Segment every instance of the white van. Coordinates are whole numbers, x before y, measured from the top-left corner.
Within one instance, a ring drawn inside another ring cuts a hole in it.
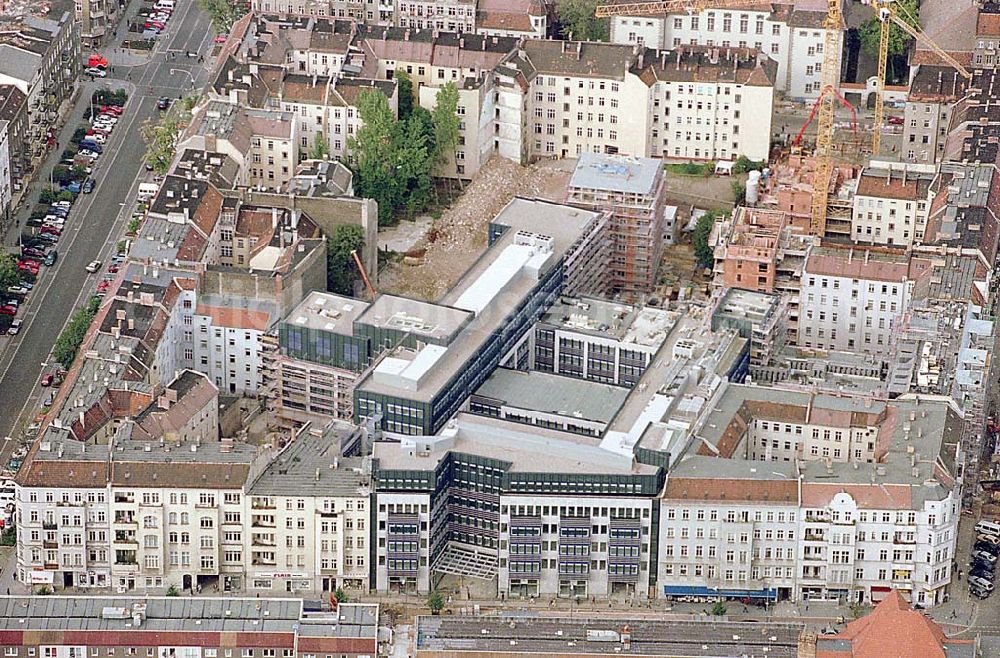
[[[137,196],[140,200],[145,201],[155,196],[159,189],[157,184],[144,182],[139,184]]]
[[[987,520],[980,520],[974,528],[976,533],[984,535],[997,537],[1000,536],[1000,523]]]
[[[174,0],[158,0],[155,6],[156,9],[168,9],[173,10],[175,5]]]

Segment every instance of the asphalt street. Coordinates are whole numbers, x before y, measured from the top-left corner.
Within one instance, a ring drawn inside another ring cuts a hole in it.
[[[93,173],[97,186],[93,194],[80,196],[71,212],[68,228],[58,246],[59,260],[55,267],[46,269],[29,299],[27,311],[22,313],[25,325],[18,336],[0,340],[0,437],[7,436],[30,420],[43,391],[37,384],[43,371],[54,366],[48,364],[50,352],[59,334],[72,312],[84,302],[102,273],[87,275],[84,268],[93,259],[107,260],[125,225],[134,197],[132,189],[140,175],[145,175],[142,162],[145,148],[140,129],[145,121],[158,115],[157,101],[160,96],[181,97],[207,82],[209,63],[199,64],[197,58],[186,57],[185,52],[207,53],[214,35],[208,18],[196,5],[194,0],[182,0],[152,54],[126,65],[117,64],[111,47],[105,51],[112,63],[113,75],[103,80],[81,82],[83,91],[59,136],[59,148],[53,149],[40,173],[44,181],[75,128],[79,125],[93,89],[125,86],[130,95],[126,109]],[[4,464],[15,443],[9,441],[0,447],[0,458]],[[22,226],[33,203],[25,203],[20,220]],[[124,37],[124,26],[119,29],[119,36]]]

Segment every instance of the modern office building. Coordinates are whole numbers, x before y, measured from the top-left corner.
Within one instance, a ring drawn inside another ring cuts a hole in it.
[[[603,237],[608,215],[542,201],[515,198],[489,223],[490,248],[436,305],[389,295],[380,295],[355,321],[356,333],[370,337],[374,349],[388,351],[355,387],[354,412],[355,419],[381,417],[382,428],[405,434],[432,434],[438,431],[504,359],[514,364],[527,361],[531,353],[526,338],[534,323],[561,292],[586,291],[594,287],[603,275]]]
[[[497,596],[530,598],[545,595],[573,597],[624,595],[647,597],[650,570],[655,571],[656,497],[663,486],[663,468],[635,463],[633,459],[604,450],[596,440],[556,430],[522,427],[502,420],[461,414],[437,436],[395,436],[400,440],[376,442],[373,457],[373,479],[379,539],[375,572],[378,591],[429,591],[445,576],[478,578],[496,587]]]

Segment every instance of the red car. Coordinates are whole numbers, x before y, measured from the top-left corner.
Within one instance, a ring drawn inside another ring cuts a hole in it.
[[[0,315],[6,315],[15,316],[17,313],[17,307],[8,304],[0,306]]]
[[[110,264],[107,271],[110,273],[116,273],[119,271],[120,267],[118,264]]]
[[[18,268],[25,268],[37,270],[40,266],[40,262],[30,259],[23,259],[18,262]]]
[[[219,35],[214,38],[214,43],[218,44],[222,44],[226,43],[227,39],[227,35]]]
[[[87,131],[86,136],[92,136],[98,134],[106,137],[110,135],[110,132],[96,128],[92,128]]]
[[[51,373],[47,373],[41,378],[40,385],[43,387],[48,387],[52,385],[54,380],[54,375]]]
[[[904,119],[900,117],[892,116],[888,116],[888,123],[891,125],[904,125]]]
[[[50,234],[56,236],[61,236],[61,230],[55,226],[43,225],[40,230],[40,233],[46,234],[44,233]]]
[[[123,108],[118,106],[111,105],[99,106],[99,113],[112,114],[116,116],[120,116],[123,112]]]

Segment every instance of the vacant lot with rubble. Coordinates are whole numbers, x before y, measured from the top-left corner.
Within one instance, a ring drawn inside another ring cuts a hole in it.
[[[441,297],[486,249],[489,221],[515,196],[563,201],[568,181],[576,164],[576,160],[548,161],[525,167],[499,157],[493,157],[484,166],[474,180],[439,219],[434,220],[425,234],[408,252],[418,258],[394,259],[380,271],[377,284],[379,291],[432,301]]]

